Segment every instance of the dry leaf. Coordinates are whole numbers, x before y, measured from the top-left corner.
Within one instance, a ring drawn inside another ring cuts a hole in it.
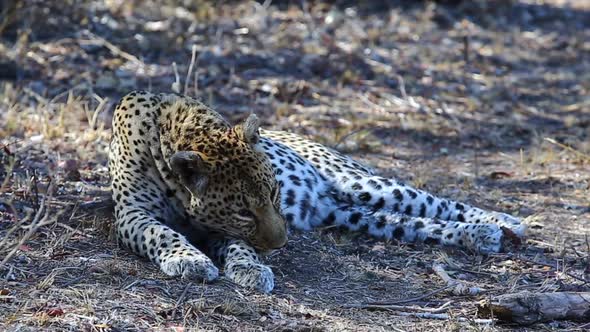
[[[51,317],[55,317],[64,315],[64,311],[60,308],[50,308],[46,310],[46,314]]]

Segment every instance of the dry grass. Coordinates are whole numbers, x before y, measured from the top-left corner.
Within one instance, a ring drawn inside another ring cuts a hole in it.
[[[508,1],[494,6],[483,0],[451,6],[433,2],[399,3],[374,1],[355,7],[324,2],[238,2],[214,6],[209,1],[189,1],[187,7],[164,1],[68,1],[62,6],[35,0],[0,18],[0,86],[0,262],[0,329],[13,330],[261,330],[286,331],[346,330],[397,331],[495,331],[524,328],[478,320],[476,310],[479,300],[517,290],[546,291],[588,291],[590,245],[587,237],[590,218],[590,103],[590,56],[590,9],[584,1]],[[107,155],[112,109],[118,97],[135,87],[156,91],[184,91],[205,100],[234,122],[256,111],[269,127],[301,133],[350,154],[386,174],[446,196],[525,217],[532,227],[528,241],[511,252],[483,257],[456,250],[381,242],[328,229],[308,234],[293,233],[288,247],[266,258],[278,277],[273,295],[260,295],[222,280],[208,286],[164,277],[157,269],[116,246],[112,238],[112,217],[102,201],[108,197]],[[451,278],[482,290],[478,296],[453,296],[431,267],[443,265]],[[525,328],[529,330],[584,329],[579,322],[553,322]],[[358,304],[388,302],[396,309],[371,310]],[[415,315],[434,312],[448,318],[441,320],[432,315]],[[44,7],[54,19],[45,20]]]

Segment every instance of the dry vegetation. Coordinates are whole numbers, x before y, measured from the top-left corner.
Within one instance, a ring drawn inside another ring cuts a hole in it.
[[[583,322],[552,322],[524,328],[477,318],[477,302],[496,295],[517,291],[590,291],[590,245],[587,236],[590,226],[590,7],[587,1],[560,0],[431,2],[368,1],[354,7],[353,1],[282,1],[250,2],[81,0],[45,1],[24,0],[0,3],[0,329],[13,331],[62,330],[112,331],[162,329],[309,331],[418,331],[585,330],[590,326]],[[208,286],[167,278],[150,264],[117,247],[112,240],[110,208],[101,202],[108,197],[107,157],[111,114],[116,99],[131,89],[171,91],[177,70],[179,80],[173,87],[199,97],[234,121],[256,111],[265,121],[265,126],[307,135],[354,156],[385,174],[452,198],[526,217],[531,229],[528,240],[510,252],[483,257],[457,250],[381,242],[330,230],[292,236],[288,246],[267,258],[277,276],[277,288],[270,296],[248,291],[223,280]],[[435,272],[441,265],[452,278],[481,289],[480,294],[455,296]],[[372,308],[363,304],[386,301],[391,308]],[[443,319],[420,317],[435,310]],[[192,51],[196,60],[186,80]]]

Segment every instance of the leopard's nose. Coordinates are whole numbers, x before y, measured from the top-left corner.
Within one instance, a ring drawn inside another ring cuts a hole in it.
[[[286,224],[282,216],[273,209],[275,208],[271,206],[266,209],[260,211],[255,235],[256,241],[260,246],[270,250],[281,248],[286,245],[288,232]]]
[[[271,236],[266,236],[261,242],[261,246],[265,248],[265,249],[272,250],[279,249],[283,247],[287,244],[287,237],[286,233],[284,233],[278,232],[280,233],[266,234]]]
[[[277,243],[271,248],[274,249],[279,249],[285,247],[288,241],[287,237],[285,236],[283,240],[283,241],[279,242],[275,242]]]

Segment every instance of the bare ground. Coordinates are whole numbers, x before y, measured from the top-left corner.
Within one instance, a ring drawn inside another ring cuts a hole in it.
[[[589,291],[590,165],[590,6],[584,1],[465,1],[461,3],[375,1],[353,7],[352,2],[276,1],[271,3],[185,1],[185,8],[172,1],[79,1],[49,2],[29,0],[13,10],[4,4],[0,35],[0,261],[7,260],[0,268],[0,330],[65,330],[114,331],[134,330],[309,331],[421,331],[586,330],[586,322],[551,322],[522,328],[477,316],[477,303],[495,295],[519,291]],[[505,253],[487,256],[434,247],[383,242],[330,229],[292,234],[288,246],[267,258],[277,277],[275,290],[270,296],[248,291],[223,280],[207,285],[165,277],[149,263],[117,247],[112,239],[110,211],[102,202],[108,197],[107,154],[113,103],[131,89],[170,91],[175,80],[173,61],[180,76],[178,88],[207,102],[235,122],[253,111],[262,116],[266,127],[292,131],[329,144],[384,173],[441,195],[521,216],[531,225],[527,241]],[[477,296],[455,296],[432,270],[433,264],[443,264],[452,277],[484,290]],[[407,308],[392,310],[373,310],[353,307],[372,302],[396,303]],[[421,308],[436,308],[449,302],[440,312],[444,319],[417,317]],[[193,49],[197,57],[188,84],[185,79]]]

